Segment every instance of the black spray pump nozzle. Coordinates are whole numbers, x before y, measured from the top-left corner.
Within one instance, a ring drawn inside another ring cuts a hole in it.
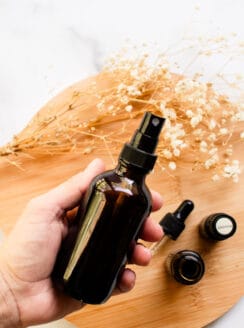
[[[184,223],[186,219],[192,211],[194,207],[194,203],[190,200],[184,200],[179,206],[173,213],[167,213],[162,219],[159,223],[162,227],[165,235],[169,236],[171,239],[176,240],[185,228],[185,223]]]
[[[135,133],[131,140],[130,145],[134,147],[142,150],[148,153],[149,153],[153,154],[157,145],[158,141],[158,138],[165,120],[165,119],[152,114],[153,113],[147,112],[144,116],[140,126],[135,132]]]
[[[127,163],[138,167],[147,171],[151,171],[155,163],[157,156],[153,154],[157,145],[159,136],[164,123],[165,119],[161,117],[155,115],[150,112],[146,112],[143,118],[139,127],[135,132],[130,142],[125,144],[120,155],[120,159],[124,160]]]

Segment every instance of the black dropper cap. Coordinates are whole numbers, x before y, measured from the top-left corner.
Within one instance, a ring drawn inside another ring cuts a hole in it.
[[[158,142],[158,138],[164,123],[165,119],[161,117],[155,115],[150,112],[146,112],[139,127],[135,132],[130,142],[125,144],[122,150],[119,158],[128,164],[136,166],[148,172],[153,169],[157,157],[154,153]]]
[[[162,219],[159,223],[162,227],[165,235],[168,235],[171,239],[176,240],[185,228],[185,223],[184,223],[186,219],[192,211],[194,207],[194,203],[190,200],[184,200],[179,206],[173,213],[167,213]]]

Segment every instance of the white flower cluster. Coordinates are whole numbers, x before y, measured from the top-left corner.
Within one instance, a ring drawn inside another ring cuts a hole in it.
[[[214,154],[214,155],[210,157],[210,158],[205,161],[204,165],[206,169],[209,169],[217,165],[219,161],[219,157],[218,154]]]
[[[241,172],[240,167],[239,160],[232,160],[231,164],[225,165],[224,167],[224,171],[223,176],[227,178],[232,178],[233,181],[237,183],[239,180],[239,176]]]
[[[207,104],[206,103],[207,92],[208,88],[207,85],[187,78],[184,78],[179,80],[177,84],[175,86],[175,91],[176,95],[182,98],[183,96],[184,100],[185,101],[189,101],[187,102],[193,103],[199,106]]]
[[[128,96],[133,96],[138,97],[136,96],[141,96],[142,93],[140,89],[141,84],[137,82],[134,82],[136,83],[129,85],[124,84],[126,83],[120,83],[117,88],[117,90],[118,94],[123,93],[127,95]]]
[[[141,113],[145,110],[149,110],[166,118],[165,126],[158,149],[160,165],[163,169],[176,170],[181,160],[192,161],[192,169],[203,168],[211,172],[212,180],[216,181],[222,177],[230,178],[237,183],[240,172],[239,164],[236,160],[230,162],[233,155],[232,138],[236,124],[243,119],[242,106],[231,103],[226,96],[217,94],[214,90],[211,83],[204,83],[179,75],[171,73],[163,55],[158,58],[154,63],[150,62],[148,54],[144,53],[141,58],[128,58],[121,56],[114,57],[105,70],[114,76],[118,83],[113,89],[99,98],[98,109],[104,108],[107,110],[113,104],[112,115],[116,116],[122,113],[127,113],[131,118],[139,112]],[[239,136],[240,140],[244,140],[244,131]]]

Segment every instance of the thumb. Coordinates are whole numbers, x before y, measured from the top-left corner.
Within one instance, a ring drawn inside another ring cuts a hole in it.
[[[104,162],[100,159],[94,159],[85,169],[85,170],[75,175],[60,185],[41,196],[44,198],[43,202],[47,204],[51,204],[52,206],[56,205],[62,213],[73,208],[78,205],[78,204],[87,188],[88,188],[93,178],[100,173],[104,171],[105,167]]]

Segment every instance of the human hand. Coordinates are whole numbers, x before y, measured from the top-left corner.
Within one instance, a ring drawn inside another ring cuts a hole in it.
[[[5,289],[10,297],[8,301],[13,308],[9,314],[16,317],[15,326],[13,322],[9,327],[25,327],[29,325],[44,323],[60,318],[82,307],[82,303],[71,298],[55,288],[50,277],[62,241],[66,236],[68,227],[67,223],[69,211],[75,208],[80,202],[83,195],[94,176],[104,171],[104,163],[100,160],[94,160],[84,171],[74,176],[54,189],[31,200],[1,249],[0,258],[0,271]],[[145,222],[141,231],[140,238],[151,242],[160,240],[163,233],[161,227],[149,218]],[[126,267],[123,272],[118,283],[114,294],[131,290],[135,283],[135,273]],[[132,254],[131,262],[138,265],[147,265],[151,257],[150,251],[142,245],[136,244]],[[152,192],[153,205],[153,211],[159,209],[163,203],[158,193]]]

